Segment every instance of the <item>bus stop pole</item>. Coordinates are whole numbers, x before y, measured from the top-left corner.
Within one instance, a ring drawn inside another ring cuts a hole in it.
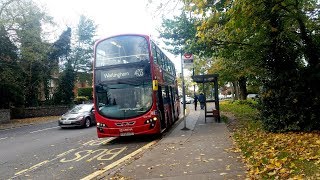
[[[181,70],[182,86],[183,102],[183,114],[184,128],[180,129],[183,130],[189,130],[186,126],[186,116],[185,118],[186,112],[185,114],[186,109],[186,105],[185,92],[185,86],[184,77],[183,68],[184,70],[183,66],[183,62],[182,53],[181,51]]]

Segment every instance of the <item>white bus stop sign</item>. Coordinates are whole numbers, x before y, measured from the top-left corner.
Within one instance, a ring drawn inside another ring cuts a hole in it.
[[[193,64],[193,54],[189,53],[184,53],[186,54],[183,54],[182,58],[184,62],[185,68],[190,68]]]

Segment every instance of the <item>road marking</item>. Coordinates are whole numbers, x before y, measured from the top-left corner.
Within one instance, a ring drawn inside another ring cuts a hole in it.
[[[55,127],[47,128],[35,131],[30,132],[31,134],[34,133],[48,130],[60,127],[58,126]]]
[[[111,137],[105,140],[101,141],[101,139],[97,139],[91,140],[81,145],[85,146],[87,145],[92,146],[105,145],[111,141],[115,139],[117,139],[117,137]]]
[[[5,138],[0,138],[0,140],[4,140],[8,138],[9,137],[3,137]]]
[[[70,153],[71,152],[75,151],[77,149],[71,149],[58,155],[56,156],[58,157],[62,157]]]
[[[91,158],[85,161],[89,162],[95,159],[99,161],[107,161],[111,160],[127,149],[126,145],[125,147],[109,149],[100,149],[92,150],[88,149],[76,152],[73,155],[73,157],[65,157],[59,161],[62,163],[75,162],[77,162],[83,160],[87,158]]]
[[[21,175],[34,170],[39,168],[48,163],[63,157],[69,154],[70,153],[75,151],[89,144],[85,143],[84,142],[83,146],[80,147],[75,149],[71,149],[58,155],[54,158],[53,159],[44,161],[37,164],[31,167],[18,172],[12,177],[9,179],[13,179],[18,177],[21,176]],[[108,138],[107,140],[103,141],[103,144],[105,144],[110,141],[116,138]],[[54,128],[56,128],[55,126]],[[91,142],[90,140],[89,142]]]
[[[151,142],[142,147],[122,158],[114,162],[103,168],[102,169],[95,172],[81,179],[82,180],[89,180],[97,178],[98,176],[107,171],[117,166],[127,160],[133,157],[139,153],[149,148],[157,142],[157,140],[155,140]]]
[[[47,160],[42,162],[41,162],[29,168],[16,173],[15,172],[15,177],[20,175],[28,171],[31,171],[38,168],[47,163],[51,161]]]

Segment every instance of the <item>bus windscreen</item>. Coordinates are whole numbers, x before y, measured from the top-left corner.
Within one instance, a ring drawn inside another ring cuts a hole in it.
[[[100,84],[96,86],[97,102],[99,105],[99,113],[104,116],[109,118],[120,119],[125,119],[135,117],[143,114],[147,112],[151,108],[152,102],[152,87],[150,83],[132,84],[128,83],[122,84],[117,83],[115,84]]]

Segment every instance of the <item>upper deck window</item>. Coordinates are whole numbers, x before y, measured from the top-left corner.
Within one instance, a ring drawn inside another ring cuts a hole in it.
[[[148,46],[147,40],[143,37],[139,36],[127,35],[122,36],[118,36],[107,39],[97,44],[96,49],[96,56],[95,67],[99,67],[106,66],[124,64],[150,60],[149,59]]]

